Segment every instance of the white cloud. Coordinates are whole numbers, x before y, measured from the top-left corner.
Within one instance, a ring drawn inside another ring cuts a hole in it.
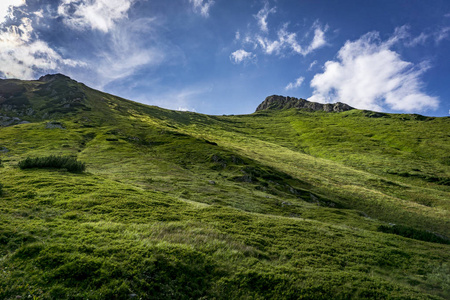
[[[247,35],[246,35],[244,39],[242,39],[242,44],[245,45],[251,45],[253,49],[256,49],[258,47],[258,43],[254,40],[253,39],[251,36]]]
[[[254,16],[257,20],[260,27],[260,30],[264,32],[268,32],[268,26],[267,19],[269,14],[271,13],[275,13],[276,11],[276,7],[270,8],[269,7],[268,3],[266,2],[263,8]]]
[[[62,0],[62,3],[58,7],[58,14],[63,17],[64,23],[74,29],[80,30],[87,29],[99,30],[103,32],[109,32],[119,20],[127,18],[127,13],[131,6],[135,0]]]
[[[178,107],[176,110],[184,112],[189,112],[187,111],[191,112],[195,112],[197,111],[193,108],[183,107]]]
[[[81,27],[75,29],[92,29],[96,39],[85,38],[86,46],[90,48],[90,57],[85,57],[82,62],[64,58],[61,53],[65,53],[69,50],[62,48],[54,48],[39,38],[32,25],[49,17],[50,12],[41,8],[34,11],[22,11],[23,15],[30,16],[14,22],[18,25],[9,26],[0,30],[0,75],[9,78],[32,79],[45,72],[63,72],[69,74],[77,74],[76,77],[97,88],[103,88],[112,81],[132,75],[144,66],[158,65],[164,61],[165,57],[171,53],[165,44],[155,33],[153,19],[138,19],[134,21],[121,22],[120,26],[114,26],[121,18],[125,18],[127,9],[132,1],[118,0],[108,1],[90,0],[83,1],[63,0],[62,4],[58,5],[58,13],[64,12],[64,22],[72,28],[78,23]],[[83,17],[79,15],[82,11],[87,13]],[[98,13],[99,20],[92,22],[96,17]],[[139,38],[145,33],[146,39]],[[103,33],[99,35],[95,31]]]
[[[425,44],[425,43],[429,37],[430,36],[424,33],[422,33],[418,36],[413,38],[409,41],[408,41],[404,44],[409,47],[414,47],[418,45],[422,45]]]
[[[33,13],[38,19],[41,18],[41,19],[44,18],[44,13],[43,9],[41,9],[38,11],[33,12]]]
[[[423,32],[419,35],[415,37],[409,33],[409,26],[405,25],[395,29],[394,35],[385,43],[391,45],[392,45],[402,40],[404,45],[408,47],[414,47],[420,45],[425,45],[428,39],[433,39],[437,45],[443,40],[448,39],[450,35],[450,26],[434,29],[431,33],[429,29],[427,33]]]
[[[299,38],[298,33],[289,31],[288,28],[289,23],[285,23],[276,33],[276,38],[274,39],[269,28],[267,20],[269,14],[276,13],[276,7],[270,8],[268,1],[265,1],[264,7],[258,11],[258,12],[254,17],[257,21],[258,29],[257,33],[248,32],[245,36],[245,38],[241,39],[242,49],[232,53],[231,58],[236,63],[240,62],[239,58],[248,53],[244,49],[251,47],[254,53],[259,48],[265,55],[271,55],[284,56],[294,54],[305,56],[327,44],[325,34],[328,29],[328,26],[322,27],[316,20],[308,31],[304,35]],[[313,32],[313,36],[309,43],[305,42]],[[237,35],[235,40],[238,40],[242,36],[238,30],[239,35]],[[257,57],[255,53],[253,57]],[[251,57],[247,55],[246,58]]]
[[[436,109],[439,103],[438,98],[426,95],[422,90],[424,85],[420,77],[429,67],[428,63],[415,64],[401,60],[399,54],[389,48],[403,39],[404,35],[401,30],[396,31],[393,36],[385,42],[381,41],[377,32],[373,32],[366,34],[356,41],[347,41],[338,53],[338,61],[326,61],[323,73],[315,75],[311,82],[311,86],[314,90],[309,100],[324,103],[341,101],[357,108],[381,111],[388,109],[403,111],[422,111],[428,109]]]
[[[443,40],[448,38],[450,33],[450,27],[443,27],[445,28],[441,28],[435,35],[435,40],[437,44]]]
[[[0,24],[4,22],[5,21],[7,17],[11,18],[14,7],[18,7],[23,5],[27,5],[25,0],[1,0],[0,3]]]
[[[250,62],[255,60],[256,59],[256,55],[250,52],[248,52],[242,49],[241,49],[234,52],[230,55],[230,60],[234,63],[238,64],[244,62]]]
[[[209,16],[209,11],[212,6],[215,2],[212,0],[189,0],[189,1],[193,6],[194,11],[201,14],[202,16],[207,17]]]
[[[164,61],[168,51],[162,40],[155,33],[156,22],[151,18],[141,18],[132,21],[128,19],[128,12],[136,0],[63,0],[58,7],[58,15],[62,17],[65,24],[75,30],[85,30],[100,31],[104,35],[97,35],[96,40],[91,40],[93,57],[89,59],[89,72],[95,72],[96,76],[86,79],[93,86],[101,89],[113,81],[130,76],[143,67],[159,65]],[[145,34],[145,40],[141,36]],[[84,80],[82,73],[80,77]]]
[[[139,19],[133,22],[129,22],[116,27],[106,36],[102,39],[98,41],[95,60],[90,65],[95,66],[95,71],[99,76],[97,86],[102,87],[115,80],[126,77],[131,75],[144,66],[160,65],[168,54],[167,47],[163,44],[158,44],[158,36],[152,32],[153,19]],[[146,36],[145,40],[138,38],[145,32]]]
[[[316,23],[312,27],[314,30],[314,36],[312,40],[309,45],[305,47],[301,46],[298,41],[297,34],[287,30],[287,23],[277,32],[277,40],[272,40],[268,38],[257,35],[255,39],[256,39],[257,43],[263,50],[267,54],[285,55],[285,50],[289,50],[293,53],[305,56],[309,54],[315,50],[326,45],[325,36],[325,32],[328,27],[322,28]]]
[[[308,68],[308,71],[311,71],[312,69],[318,62],[317,60],[314,60],[310,65]]]
[[[240,38],[240,32],[238,31],[236,31],[235,36],[235,40],[239,40]]]
[[[168,109],[183,111],[187,111],[196,112],[196,106],[200,103],[200,105],[205,105],[202,103],[202,99],[205,99],[205,94],[210,94],[212,90],[212,87],[203,85],[202,87],[198,87],[192,86],[187,87],[178,89],[170,88],[165,91],[152,93],[151,95],[146,95],[136,98],[140,99],[140,102],[145,103],[150,105],[154,105]]]
[[[326,43],[325,37],[325,33],[328,29],[328,26],[325,26],[325,28],[321,28],[321,27],[317,21],[313,24],[314,32],[314,37],[306,52],[307,53],[309,53],[316,49],[323,47]]]
[[[34,33],[30,18],[22,18],[20,26],[12,25],[0,31],[0,73],[7,78],[34,79],[36,73],[46,71],[58,69],[61,66],[67,66],[71,67],[83,65],[82,63],[72,60],[63,58],[45,42],[38,39]]]
[[[300,77],[298,78],[297,78],[295,82],[289,83],[285,88],[286,91],[289,90],[295,89],[301,86],[305,78],[304,77]]]

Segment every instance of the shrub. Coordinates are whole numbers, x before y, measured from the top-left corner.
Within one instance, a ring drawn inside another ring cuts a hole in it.
[[[0,196],[4,195],[3,194],[3,186],[0,182]]]
[[[70,172],[81,172],[85,171],[86,167],[85,163],[77,161],[76,158],[71,157],[67,156],[56,156],[52,155],[45,157],[40,157],[32,158],[28,157],[24,160],[20,161],[18,165],[20,169],[37,168],[55,168],[66,169]]]
[[[378,227],[378,231],[388,233],[394,234],[413,239],[429,242],[444,244],[450,244],[450,240],[445,237],[440,236],[431,232],[415,229],[411,227],[402,225],[398,225],[388,226],[382,225]]]

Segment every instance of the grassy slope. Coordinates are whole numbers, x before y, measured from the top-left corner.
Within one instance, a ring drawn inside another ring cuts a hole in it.
[[[335,114],[301,112],[293,110],[278,112],[263,112],[246,116],[212,116],[170,111],[138,104],[81,87],[86,96],[86,108],[64,112],[62,122],[67,129],[44,129],[47,121],[0,128],[1,146],[10,150],[0,154],[4,167],[0,168],[4,194],[0,199],[0,298],[9,299],[30,295],[40,298],[105,299],[138,297],[147,298],[249,298],[343,299],[352,298],[404,299],[443,299],[450,296],[449,246],[419,241],[377,231],[377,226],[390,222],[427,230],[449,236],[449,188],[448,137],[450,118],[426,120],[406,120],[415,116],[389,115],[382,118],[369,118],[365,112],[357,111]],[[74,174],[58,170],[20,170],[15,165],[24,157],[51,154],[73,155],[88,164],[88,173]],[[44,94],[34,100],[43,107],[50,99]],[[44,83],[28,82],[30,93]]]
[[[309,189],[324,194],[348,207],[362,210],[365,214],[391,222],[408,224],[424,229],[447,234],[450,227],[449,202],[449,190],[450,168],[448,163],[450,118],[438,118],[426,121],[404,120],[407,116],[391,115],[383,120],[366,117],[363,111],[355,111],[336,114],[299,112],[298,111],[266,112],[247,116],[227,117],[225,125],[215,127],[207,126],[203,127],[191,126],[189,132],[211,139],[235,151],[254,158],[259,162],[276,168],[309,183]],[[236,122],[230,123],[230,119]]]

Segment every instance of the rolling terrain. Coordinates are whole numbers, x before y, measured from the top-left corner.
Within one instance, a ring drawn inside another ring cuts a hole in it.
[[[141,104],[94,90],[63,75],[45,75],[36,81],[0,80],[0,192],[0,299],[175,299],[449,299],[450,293],[450,119],[407,114],[390,114],[352,109],[342,104],[346,109],[316,109],[315,105],[299,108],[280,96],[271,96],[255,113],[248,115],[215,116],[169,110]],[[50,155],[68,156],[86,164],[86,171],[76,173],[63,168],[18,168],[19,163],[27,158],[45,157]]]

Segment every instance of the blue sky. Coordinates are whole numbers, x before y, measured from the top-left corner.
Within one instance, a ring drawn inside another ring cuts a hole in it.
[[[435,116],[449,116],[450,109],[450,0],[368,0],[364,1],[334,0],[296,0],[169,0],[0,0],[0,78],[36,79],[47,73],[63,73],[92,87],[133,100],[172,109],[193,111],[210,114],[251,114],[260,102],[272,94],[299,97],[323,103],[342,101],[357,108],[389,112],[418,113]]]

